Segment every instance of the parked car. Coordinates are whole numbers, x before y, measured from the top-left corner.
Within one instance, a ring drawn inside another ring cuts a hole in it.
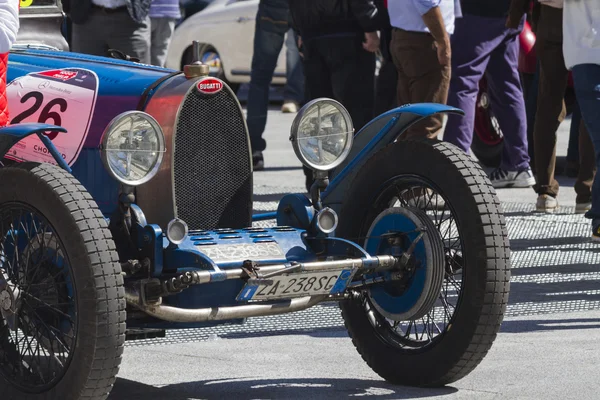
[[[201,61],[209,65],[211,69],[210,74],[226,82],[235,89],[241,84],[250,82],[250,78],[255,22],[259,0],[214,0],[208,7],[185,20],[174,32],[167,56],[166,67],[178,70],[192,60],[192,41],[199,41],[201,45]],[[284,47],[279,56],[273,80],[273,84],[284,84],[286,79],[285,69],[286,63],[286,52]]]
[[[208,66],[194,62],[180,72],[119,60],[58,51],[31,49],[22,43],[9,55],[8,96],[13,125],[0,131],[1,182],[0,197],[0,390],[4,398],[105,399],[112,388],[121,361],[125,339],[146,338],[163,334],[165,329],[193,328],[218,323],[242,323],[245,318],[299,311],[325,301],[339,301],[350,337],[367,363],[386,380],[399,385],[440,386],[464,377],[477,366],[490,348],[499,329],[507,303],[510,271],[509,248],[500,204],[484,172],[456,147],[442,142],[396,141],[410,125],[435,113],[462,113],[445,105],[419,104],[396,108],[376,118],[355,135],[351,119],[342,105],[330,99],[317,99],[301,108],[291,128],[291,143],[299,159],[315,172],[316,181],[309,194],[290,194],[281,199],[276,212],[252,215],[252,168],[248,134],[242,110],[232,90],[219,79],[208,76]]]

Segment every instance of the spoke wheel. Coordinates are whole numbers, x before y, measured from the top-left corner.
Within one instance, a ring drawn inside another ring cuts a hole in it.
[[[36,392],[44,392],[62,378],[70,363],[76,339],[77,329],[77,306],[74,300],[76,290],[71,273],[71,266],[63,246],[58,238],[54,229],[44,217],[27,205],[16,202],[3,204],[0,208],[0,233],[3,240],[1,247],[4,260],[0,269],[4,282],[0,293],[4,293],[4,298],[12,297],[11,303],[5,302],[2,313],[6,320],[0,327],[0,371],[9,380],[19,387]]]
[[[11,190],[0,190],[0,391],[10,399],[105,399],[113,384],[121,359],[124,342],[125,320],[124,290],[118,258],[106,223],[92,198],[76,179],[57,167],[45,164],[25,163],[0,169],[0,181]]]
[[[385,188],[375,200],[365,220],[365,225],[361,229],[361,235],[369,230],[369,221],[373,221],[375,216],[393,208],[416,209],[429,218],[431,227],[437,231],[432,234],[439,235],[443,246],[444,278],[435,302],[425,315],[417,315],[416,319],[399,320],[384,317],[381,312],[374,312],[373,308],[377,309],[367,289],[364,301],[365,312],[372,315],[372,324],[381,339],[403,351],[418,351],[434,344],[446,331],[450,325],[459,302],[463,283],[463,243],[456,217],[449,204],[434,183],[415,175],[402,175],[393,178],[385,184]]]
[[[491,346],[499,329],[507,303],[510,272],[508,239],[503,216],[494,190],[484,172],[464,153],[451,144],[432,141],[398,141],[374,155],[355,177],[348,198],[353,200],[342,204],[337,235],[352,240],[377,240],[366,237],[378,216],[390,209],[399,208],[415,210],[428,217],[443,245],[443,282],[437,293],[433,293],[436,299],[428,311],[401,319],[381,311],[373,292],[394,282],[379,283],[361,288],[353,298],[341,303],[342,315],[356,348],[373,370],[389,381],[398,384],[420,386],[439,386],[455,381],[471,372],[483,358]],[[400,292],[396,301],[404,301]]]

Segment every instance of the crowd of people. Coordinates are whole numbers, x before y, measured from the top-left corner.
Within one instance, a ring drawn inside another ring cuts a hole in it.
[[[347,107],[358,131],[377,114],[402,104],[427,102],[444,103],[465,110],[465,117],[449,116],[446,124],[439,114],[420,122],[403,135],[402,139],[442,138],[468,152],[472,144],[480,81],[485,77],[491,107],[503,134],[504,146],[501,163],[489,176],[494,187],[533,187],[538,195],[536,210],[550,213],[558,208],[559,185],[555,178],[556,156],[556,132],[566,113],[564,97],[571,70],[577,99],[575,116],[581,114],[582,123],[572,119],[579,143],[576,212],[593,219],[593,237],[600,241],[600,177],[594,175],[600,158],[600,2],[592,0],[260,0],[255,32],[247,118],[255,170],[263,169],[266,143],[262,137],[266,123],[270,85],[279,55],[285,42],[287,54],[287,81],[282,112],[295,112],[302,103],[318,97],[332,97]],[[163,65],[176,21],[180,18],[179,0],[63,0],[64,7],[72,22],[72,51],[104,56],[111,47],[141,62]],[[533,107],[526,101],[518,68],[519,39],[528,14],[537,37],[538,89],[527,95],[538,99]],[[7,18],[3,17],[0,26],[0,46],[14,41]],[[377,80],[367,78],[375,75],[377,55],[382,60]],[[307,186],[312,182],[311,171],[306,168]],[[5,100],[0,85],[0,109]],[[12,1],[0,0],[8,8]]]
[[[600,44],[600,4],[593,0],[381,0],[262,0],[256,23],[255,56],[263,30],[273,30],[269,23],[280,21],[279,43],[283,43],[288,21],[300,50],[305,80],[305,101],[320,97],[331,97],[345,105],[352,117],[357,131],[373,117],[397,105],[426,102],[443,103],[465,110],[465,117],[449,115],[445,128],[442,116],[437,115],[419,123],[403,135],[403,139],[442,138],[469,153],[472,144],[480,82],[485,77],[491,107],[503,134],[504,146],[500,165],[489,176],[494,187],[533,187],[538,196],[535,209],[542,212],[554,212],[558,207],[559,184],[555,178],[556,156],[556,133],[566,114],[564,96],[572,68],[577,96],[576,111],[580,106],[584,123],[573,118],[578,159],[574,160],[577,172],[575,213],[584,213],[593,220],[594,238],[600,240],[600,184],[593,184],[596,166],[600,159],[600,132],[592,130],[600,112],[593,100],[599,100],[592,83],[598,76]],[[529,96],[536,99],[528,114],[519,68],[520,34],[528,17],[537,36],[536,49],[538,58],[537,85]],[[261,137],[265,127],[267,96],[262,95],[260,112],[253,96],[250,100],[248,114],[255,167],[259,169],[264,167],[263,152],[266,144]],[[251,91],[260,85],[263,94],[271,79],[258,80],[254,68],[262,68],[253,62]],[[383,61],[376,82],[363,78],[374,75],[377,52]],[[276,19],[269,19],[268,9],[280,11]],[[263,77],[271,77],[275,64],[270,64]],[[310,171],[305,169],[308,187],[311,181]],[[280,44],[274,50],[273,61],[281,49]],[[249,121],[260,120],[258,130]],[[286,2],[289,7],[289,18],[285,17]]]

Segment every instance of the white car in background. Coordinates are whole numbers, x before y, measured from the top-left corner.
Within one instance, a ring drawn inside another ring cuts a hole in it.
[[[197,40],[202,44],[200,53],[202,62],[210,65],[211,75],[224,80],[236,90],[239,85],[250,81],[250,77],[256,16],[258,9],[259,0],[214,0],[211,4],[201,11],[186,19],[175,31],[168,51],[166,67],[172,69],[181,70],[184,65],[192,62],[192,41]],[[272,84],[284,84],[286,79],[286,53],[285,45],[280,53]]]

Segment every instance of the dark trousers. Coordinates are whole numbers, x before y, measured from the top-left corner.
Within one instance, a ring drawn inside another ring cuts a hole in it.
[[[304,43],[304,70],[306,82],[306,92],[308,99],[327,97],[339,101],[349,112],[357,132],[373,118],[375,55],[366,51],[362,47],[362,36],[355,35],[349,36],[324,37],[311,39]],[[312,171],[305,168],[305,173],[308,177],[312,176]]]
[[[562,9],[546,6],[541,6],[541,13],[538,23],[536,45],[536,53],[539,59],[540,69],[537,109],[534,130],[534,144],[536,172],[536,184],[535,189],[538,194],[547,194],[556,198],[559,191],[559,185],[555,178],[556,152],[556,132],[566,115],[566,108],[564,102],[564,97],[568,82],[568,73],[563,56]],[[580,124],[579,144],[580,148],[580,168],[575,187],[578,203],[589,202],[591,197],[591,189],[594,167],[593,148],[584,124]]]
[[[266,141],[262,138],[266,125],[268,109],[270,86],[280,53],[285,42],[286,46],[286,74],[287,80],[284,90],[284,100],[295,101],[302,104],[304,96],[304,78],[301,61],[294,32],[289,29],[289,8],[286,0],[261,0],[256,18],[251,69],[251,76],[247,104],[247,122],[250,138],[252,151],[263,151],[266,147]],[[288,36],[286,41],[286,32]]]
[[[412,103],[420,103],[429,102],[445,104],[447,100],[450,78],[450,67],[440,65],[434,45],[434,38],[429,33],[411,32],[395,28],[392,33],[392,41],[390,50],[394,64],[397,70],[397,83],[398,103],[402,105]],[[441,114],[437,114],[414,125],[402,135],[404,139],[417,138],[436,138],[443,125],[443,118]]]
[[[464,117],[449,115],[443,139],[456,145],[465,151],[470,149],[473,136],[477,95],[479,91],[479,82],[485,73],[488,85],[488,92],[493,112],[496,116],[504,136],[504,148],[501,167],[506,170],[513,171],[529,168],[529,160],[525,106],[518,68],[519,45],[518,38],[521,29],[510,29],[505,27],[505,19],[466,15],[456,20],[455,32],[452,38],[452,67],[453,71],[448,99],[448,105],[460,108],[466,112]]]
[[[599,94],[600,82],[600,65],[592,64],[575,65],[572,70],[574,80],[576,95],[581,109],[582,117],[588,131],[594,147],[596,168],[600,167],[600,98]],[[594,180],[592,190],[592,207],[585,216],[594,220],[592,224],[596,225],[600,224],[600,174],[596,174]]]
[[[128,55],[139,59],[142,63],[150,64],[150,56],[151,26],[149,16],[141,24],[133,20],[126,9],[114,13],[108,14],[96,8],[92,8],[89,18],[82,24],[72,24],[72,51],[80,53],[102,56],[108,56],[108,49],[114,49],[119,50]]]

